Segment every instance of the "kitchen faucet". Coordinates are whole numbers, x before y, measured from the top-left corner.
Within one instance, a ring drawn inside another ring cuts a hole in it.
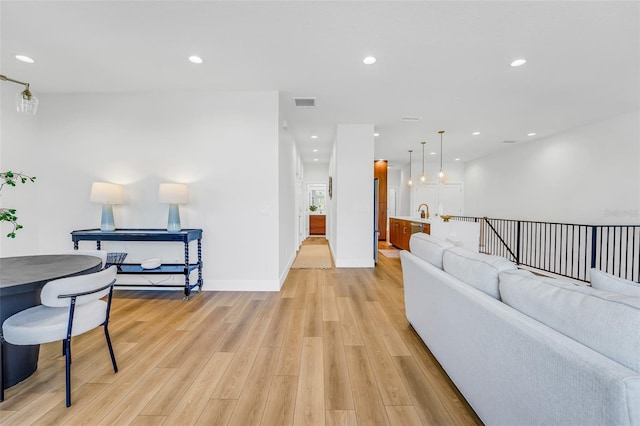
[[[418,210],[420,212],[420,216],[421,218],[425,218],[425,214],[424,210],[421,210],[422,206],[425,206],[426,208],[426,218],[427,220],[430,216],[429,213],[429,206],[425,203],[423,203],[419,205]]]

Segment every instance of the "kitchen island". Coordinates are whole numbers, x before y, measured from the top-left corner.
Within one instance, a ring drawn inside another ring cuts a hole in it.
[[[389,217],[389,235],[388,242],[400,249],[409,250],[409,242],[411,234],[419,232],[430,234],[431,220],[425,218],[402,216]]]

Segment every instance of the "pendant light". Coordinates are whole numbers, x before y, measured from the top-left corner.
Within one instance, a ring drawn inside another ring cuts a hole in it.
[[[38,98],[32,94],[30,90],[29,83],[22,82],[5,76],[6,75],[0,75],[0,81],[6,81],[18,84],[25,86],[25,90],[21,92],[17,93],[16,100],[16,108],[18,112],[34,115],[36,114],[39,102]]]
[[[441,129],[438,133],[440,134],[440,162],[439,181],[442,181],[444,177],[443,164],[443,149],[442,138],[445,131]]]
[[[412,154],[413,150],[409,150],[410,161],[409,162],[409,177],[408,184],[410,188],[413,184],[412,179]]]
[[[421,182],[422,184],[426,183],[425,168],[425,160],[424,153],[426,141],[423,141],[421,142],[422,146],[422,169]]]

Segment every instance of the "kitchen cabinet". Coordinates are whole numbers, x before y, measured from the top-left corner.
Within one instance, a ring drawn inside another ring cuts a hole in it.
[[[390,218],[389,227],[389,242],[396,247],[408,251],[410,238],[413,233],[419,232],[430,233],[430,224],[426,223],[415,222],[408,220],[394,218]]]
[[[309,235],[326,235],[326,215],[309,215]]]

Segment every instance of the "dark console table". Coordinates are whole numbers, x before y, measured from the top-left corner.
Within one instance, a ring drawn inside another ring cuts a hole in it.
[[[184,288],[184,296],[183,300],[187,301],[192,289],[197,287],[200,292],[203,286],[202,269],[202,229],[185,229],[173,232],[162,229],[117,229],[113,231],[102,231],[98,229],[90,229],[86,230],[76,230],[71,232],[74,249],[78,249],[78,241],[96,241],[97,250],[102,250],[101,243],[105,241],[131,241],[154,242],[182,242],[184,246],[184,264],[164,264],[154,269],[143,269],[140,264],[130,264],[124,263],[119,266],[118,274],[184,274],[184,285],[158,284],[121,284],[130,287],[149,287]],[[197,240],[197,262],[190,263],[189,249],[190,242]],[[198,273],[198,280],[195,284],[190,284],[190,273],[197,269]]]

